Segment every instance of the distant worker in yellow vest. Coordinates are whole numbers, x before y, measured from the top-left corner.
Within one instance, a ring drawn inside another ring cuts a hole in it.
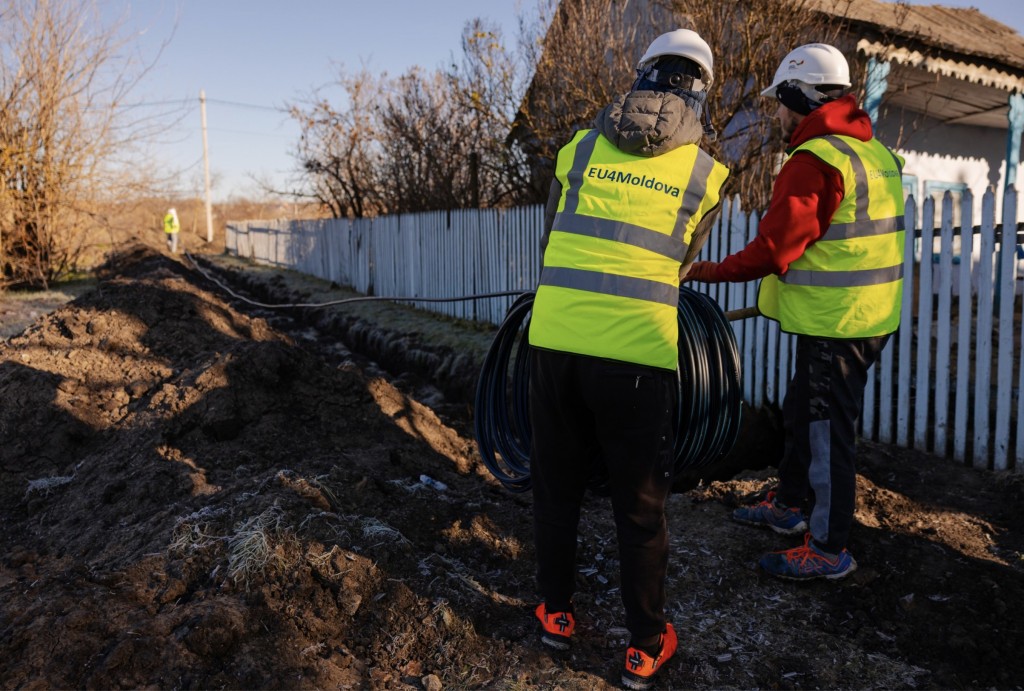
[[[804,545],[764,555],[759,563],[766,572],[785,579],[842,578],[858,567],[848,548],[855,507],[856,469],[856,429],[868,373],[900,321],[903,270],[904,218],[902,159],[874,138],[870,118],[844,90],[850,86],[848,62],[837,48],[817,43],[798,47],[784,58],[771,85],[761,93],[779,101],[777,113],[790,155],[775,181],[771,202],[758,227],[758,235],[748,246],[720,262],[695,262],[687,280],[741,282],[762,278],[758,299],[759,312],[779,322],[782,330],[796,335],[796,365],[783,405],[786,439],[777,488],[760,503],[733,511],[734,520],[804,537]]]
[[[530,359],[529,414],[532,437],[530,458],[538,587],[543,600],[536,610],[543,645],[568,650],[575,626],[576,547],[582,500],[594,475],[607,476],[619,547],[621,595],[630,636],[621,679],[626,688],[645,689],[677,648],[677,636],[665,613],[668,536],[665,505],[673,479],[677,390],[679,281],[704,242],[719,209],[720,192],[729,170],[699,147],[705,135],[713,135],[706,109],[707,90],[714,80],[712,52],[696,32],[680,28],[657,37],[639,61],[634,85],[599,113],[591,128],[577,132],[557,155],[554,180],[545,218],[543,266],[529,327]]]
[[[165,216],[163,220],[163,229],[166,235],[169,251],[176,254],[178,250],[178,239],[180,228],[180,223],[175,208],[170,208]]]

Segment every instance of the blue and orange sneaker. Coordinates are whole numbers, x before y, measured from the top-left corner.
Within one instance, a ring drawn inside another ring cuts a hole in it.
[[[575,627],[575,620],[572,611],[548,612],[545,603],[541,603],[535,610],[536,617],[540,620],[541,628],[541,642],[545,645],[556,650],[563,651],[570,649],[570,639]]]
[[[808,532],[802,546],[786,550],[767,553],[760,558],[759,564],[766,572],[777,577],[792,580],[807,580],[821,578],[833,580],[843,578],[857,569],[857,563],[847,549],[843,548],[838,555],[828,555],[816,546]]]
[[[741,523],[758,526],[766,526],[778,533],[788,535],[797,534],[807,531],[808,524],[800,508],[786,507],[778,504],[776,500],[776,493],[773,491],[768,493],[765,500],[752,506],[738,508],[733,511],[732,516],[733,520]]]
[[[642,691],[650,688],[653,684],[657,673],[674,654],[677,648],[678,642],[676,632],[671,624],[666,624],[666,631],[661,636],[659,653],[653,657],[642,649],[631,646],[626,651],[625,665],[621,679],[623,685],[627,688]]]

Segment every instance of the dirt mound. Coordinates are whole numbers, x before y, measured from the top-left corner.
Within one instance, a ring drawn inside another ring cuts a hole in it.
[[[3,687],[51,688],[603,688],[617,681],[624,641],[613,523],[605,499],[588,497],[580,538],[579,639],[570,655],[553,657],[536,645],[530,611],[535,602],[529,495],[510,495],[481,467],[473,442],[404,392],[403,380],[359,363],[331,338],[260,316],[183,263],[141,248],[119,256],[106,267],[98,287],[45,317],[0,346],[0,520],[0,683]],[[671,499],[670,612],[683,642],[663,686],[714,688],[851,688],[1016,686],[1024,683],[1024,664],[1015,649],[1024,636],[1024,570],[1021,478],[966,470],[935,458],[866,444],[853,549],[862,569],[843,582],[797,586],[768,579],[752,568],[761,551],[788,545],[783,539],[727,521],[731,505],[771,485],[770,469],[696,487]],[[744,439],[751,454],[773,444]]]

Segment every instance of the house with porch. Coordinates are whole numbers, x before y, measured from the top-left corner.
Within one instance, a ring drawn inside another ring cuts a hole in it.
[[[866,61],[863,104],[875,123],[877,136],[905,157],[904,188],[919,204],[929,196],[939,201],[948,190],[956,201],[969,189],[974,199],[974,219],[979,218],[982,193],[991,187],[995,192],[997,209],[1001,209],[1004,188],[1017,183],[1024,123],[1024,37],[976,9],[862,0],[811,0],[817,10],[846,19],[842,48],[850,61]],[[954,225],[959,225],[959,208],[954,209]],[[1018,207],[1018,220],[1024,211]]]

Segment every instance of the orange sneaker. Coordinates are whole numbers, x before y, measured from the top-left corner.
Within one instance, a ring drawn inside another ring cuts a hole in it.
[[[570,639],[575,627],[575,620],[572,612],[548,612],[545,604],[541,603],[535,610],[536,617],[540,620],[541,628],[541,642],[551,648],[562,651],[570,649]]]
[[[622,676],[622,684],[627,688],[642,691],[648,689],[653,685],[656,674],[661,668],[675,653],[678,645],[677,636],[671,623],[666,625],[666,630],[661,637],[659,653],[653,658],[643,650],[631,646],[626,650],[625,666]]]

